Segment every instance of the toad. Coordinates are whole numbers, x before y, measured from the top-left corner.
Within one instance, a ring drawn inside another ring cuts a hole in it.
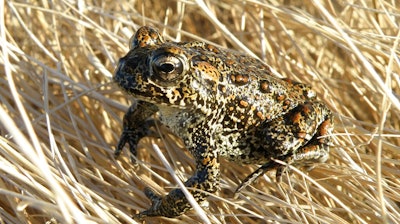
[[[238,192],[269,170],[276,170],[278,179],[286,166],[278,164],[276,160],[295,166],[311,166],[315,163],[325,162],[328,158],[331,141],[329,136],[332,129],[332,114],[325,104],[316,98],[316,93],[307,85],[274,76],[269,67],[258,60],[247,55],[224,49],[200,41],[184,42],[165,41],[156,29],[146,26],[140,28],[131,39],[129,52],[119,60],[115,73],[114,80],[123,91],[137,99],[136,103],[130,107],[123,120],[123,131],[114,155],[119,155],[127,143],[134,156],[138,142],[143,137],[150,134],[150,128],[155,122],[150,118],[158,111],[161,122],[166,125],[183,140],[184,144],[194,158],[197,170],[184,184],[199,203],[206,200],[206,192],[211,193],[218,190],[220,178],[220,157],[241,164],[257,164],[261,166],[246,178],[238,188]],[[152,202],[151,208],[141,212],[137,217],[155,216],[176,217],[192,209],[181,188],[171,190],[167,196],[161,196],[148,189],[144,192]]]

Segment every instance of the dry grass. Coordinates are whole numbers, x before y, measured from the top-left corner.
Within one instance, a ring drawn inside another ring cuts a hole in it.
[[[255,1],[207,1],[207,9],[200,7],[203,1],[124,1],[28,1],[1,1],[1,12],[0,129],[0,223],[132,223],[131,215],[149,207],[150,203],[141,191],[147,185],[164,194],[176,185],[151,146],[151,139],[147,138],[141,142],[140,167],[135,167],[129,160],[129,153],[124,153],[119,160],[113,159],[113,150],[121,131],[121,117],[133,99],[123,94],[110,80],[118,59],[127,52],[127,42],[134,31],[143,24],[154,25],[172,40],[202,40],[257,55],[284,76],[312,85],[319,95],[335,112],[334,144],[329,161],[306,173],[292,169],[292,174],[285,175],[281,183],[276,183],[271,172],[244,190],[238,199],[233,199],[233,191],[243,178],[254,170],[257,166],[240,166],[222,160],[222,182],[220,192],[209,197],[209,206],[205,211],[210,222],[219,223],[400,223],[400,81],[399,36],[400,6],[392,0],[357,0],[350,4],[345,1],[309,1],[296,5],[296,1],[271,1],[262,4]],[[165,141],[155,140],[179,177],[184,180],[193,173],[193,162],[191,157],[179,147],[180,143],[171,135]],[[194,211],[177,219],[149,218],[146,223],[205,222]]]

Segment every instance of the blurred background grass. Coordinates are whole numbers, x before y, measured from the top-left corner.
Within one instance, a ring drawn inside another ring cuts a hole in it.
[[[319,96],[335,113],[334,143],[329,161],[306,173],[295,171],[285,175],[281,183],[276,183],[272,171],[243,191],[238,199],[233,199],[233,192],[242,179],[255,170],[257,166],[242,166],[222,160],[221,191],[208,197],[209,206],[204,208],[209,220],[199,218],[194,211],[175,219],[147,218],[147,223],[205,222],[224,223],[400,223],[400,117],[399,88],[400,59],[399,36],[400,8],[398,2],[389,0],[321,1],[228,1],[182,1],[7,1],[1,1],[0,116],[0,223],[134,223],[131,215],[148,208],[150,203],[141,190],[147,185],[162,193],[166,193],[176,185],[154,151],[150,143],[157,142],[182,181],[192,175],[194,167],[192,159],[182,147],[181,142],[164,128],[167,137],[165,141],[147,138],[140,143],[139,166],[132,164],[126,151],[117,161],[113,157],[113,150],[121,132],[121,119],[133,98],[124,94],[111,81],[112,74],[119,58],[127,52],[129,37],[142,25],[156,26],[167,39],[177,41],[200,40],[254,55],[273,67],[281,75],[313,86]]]

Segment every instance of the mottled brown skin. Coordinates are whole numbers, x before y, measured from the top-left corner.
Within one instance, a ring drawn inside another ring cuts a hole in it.
[[[114,79],[122,89],[139,100],[129,109],[124,118],[123,132],[115,153],[117,157],[127,142],[134,156],[138,141],[143,137],[150,134],[149,128],[153,121],[149,119],[154,113],[159,112],[161,121],[183,140],[196,162],[196,173],[184,183],[198,202],[206,200],[206,194],[195,189],[213,193],[219,188],[220,168],[219,158],[223,157],[231,161],[244,164],[261,164],[260,168],[246,178],[238,188],[237,192],[251,183],[268,170],[277,169],[277,178],[285,168],[272,160],[278,159],[292,165],[309,166],[316,162],[327,161],[330,142],[329,134],[332,128],[332,115],[326,105],[316,99],[316,94],[306,85],[279,78],[273,76],[268,66],[253,58],[201,42],[166,42],[155,29],[148,27],[141,27],[131,39],[130,50],[127,55],[120,59]],[[157,195],[148,188],[145,192],[153,205],[147,210],[140,213],[137,217],[156,216],[177,217],[192,208],[180,189],[174,189],[164,197]]]

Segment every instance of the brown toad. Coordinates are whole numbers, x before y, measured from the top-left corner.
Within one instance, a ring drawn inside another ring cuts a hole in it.
[[[201,42],[165,42],[155,29],[148,27],[141,27],[131,39],[130,50],[127,55],[120,59],[114,78],[120,87],[139,101],[128,110],[124,118],[123,132],[115,153],[117,157],[127,142],[132,153],[136,156],[136,147],[139,140],[150,133],[149,128],[153,123],[150,117],[158,111],[162,122],[183,140],[185,145],[193,156],[196,163],[196,173],[184,183],[198,202],[206,200],[206,192],[214,192],[218,189],[220,174],[219,161],[221,157],[243,164],[261,164],[260,168],[246,178],[236,192],[250,184],[268,170],[277,169],[277,178],[285,168],[272,160],[277,159],[293,165],[308,166],[316,162],[323,162],[327,160],[331,140],[328,135],[332,128],[332,114],[325,104],[317,100],[314,92],[306,85],[275,77],[271,73],[270,68],[254,58],[223,49]],[[157,195],[152,190],[145,190],[146,195],[152,202],[152,206],[147,210],[140,213],[137,217],[156,216],[174,217],[181,215],[191,207],[181,189],[174,189],[164,197]]]

